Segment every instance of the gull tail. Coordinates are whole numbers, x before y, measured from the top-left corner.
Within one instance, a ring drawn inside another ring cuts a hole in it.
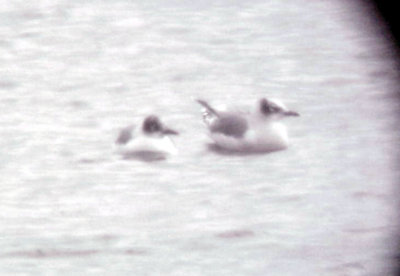
[[[209,114],[214,116],[219,117],[219,116],[218,112],[205,101],[200,99],[195,100],[206,109],[207,113],[209,113]]]
[[[123,145],[128,143],[132,138],[132,133],[134,126],[135,125],[129,125],[121,130],[119,135],[116,141],[115,140],[115,144],[119,145]]]

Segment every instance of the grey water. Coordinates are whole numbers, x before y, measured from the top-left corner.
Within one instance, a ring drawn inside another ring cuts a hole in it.
[[[0,275],[391,275],[396,261],[398,218],[397,162],[399,133],[396,124],[398,76],[392,51],[385,39],[384,30],[360,2],[339,0],[253,1],[173,1],[99,0],[5,1],[0,3]],[[240,105],[251,108],[260,97],[279,98],[290,108],[300,113],[302,117],[285,120],[292,143],[287,150],[261,155],[225,155],[207,150],[209,141],[196,98],[203,98],[214,104]],[[113,152],[113,143],[120,129],[130,124],[137,124],[147,114],[159,114],[165,123],[182,132],[174,141],[180,154],[159,162],[143,162],[123,159]]]

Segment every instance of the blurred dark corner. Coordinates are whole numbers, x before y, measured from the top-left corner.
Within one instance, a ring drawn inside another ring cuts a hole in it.
[[[380,24],[383,24],[383,28],[385,32],[385,36],[387,41],[391,46],[393,50],[396,61],[396,68],[400,73],[400,27],[399,20],[400,22],[399,10],[396,1],[385,0],[381,1],[376,0],[371,2],[371,13],[375,16],[376,20],[381,21]],[[395,255],[395,261],[396,265],[394,275],[400,276],[400,229],[396,229],[396,238],[395,242],[397,243],[397,251]],[[400,179],[397,179],[397,195],[400,199]],[[394,168],[400,170],[400,159],[397,155],[396,159],[398,168]],[[397,101],[400,102],[400,96],[399,89],[397,89]],[[398,77],[396,81],[400,87]],[[398,119],[400,119],[400,113],[398,113]],[[397,209],[400,210],[400,203]],[[396,224],[400,224],[400,217],[398,223]]]
[[[385,42],[389,44],[393,51],[393,58],[396,59],[397,70],[400,70],[400,31],[398,7],[396,4],[396,1],[384,0],[381,1],[377,0],[373,1],[363,0],[359,0],[363,6],[367,8],[374,23],[374,25],[378,26],[379,32],[384,35]]]
[[[394,54],[393,56],[396,60],[397,79],[396,80],[398,88],[397,89],[396,100],[400,103],[400,82],[399,78],[400,66],[400,27],[399,20],[400,22],[399,10],[396,1],[384,0],[380,1],[376,0],[371,2],[370,7],[371,13],[378,22],[375,22],[379,25],[382,25],[384,33],[385,38],[392,48]],[[400,276],[400,229],[396,229],[396,237],[394,242],[397,243],[397,251],[394,256],[395,268],[394,275]],[[397,197],[400,198],[400,179],[397,179],[397,187],[396,191],[397,193]],[[395,168],[400,172],[400,156],[396,156],[395,159],[397,162],[397,169],[395,165]],[[399,217],[398,218],[397,224],[400,225],[400,212],[398,212]],[[400,112],[398,112],[397,115],[398,121],[400,118]],[[397,210],[400,210],[400,204],[399,203]],[[361,0],[362,3],[366,1]]]
[[[399,18],[398,7],[395,1],[384,0],[382,1],[372,1],[371,6],[371,10],[373,14],[378,21],[382,21],[384,29],[387,31],[386,37],[395,49],[397,55],[399,55],[400,37],[399,31],[400,27],[398,23],[399,23]]]

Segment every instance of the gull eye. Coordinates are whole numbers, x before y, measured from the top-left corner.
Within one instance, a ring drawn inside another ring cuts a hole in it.
[[[266,105],[268,104],[263,104],[265,105],[262,105],[261,109],[262,113],[267,114],[271,112],[270,106]]]

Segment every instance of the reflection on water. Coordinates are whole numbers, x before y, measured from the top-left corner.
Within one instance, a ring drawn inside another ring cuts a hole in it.
[[[228,3],[173,1],[111,1],[93,0],[78,2],[58,0],[32,4],[12,1],[0,4],[0,110],[0,160],[1,180],[0,274],[11,275],[43,274],[186,275],[389,275],[394,261],[394,235],[397,229],[396,196],[394,184],[399,174],[394,170],[398,132],[395,126],[398,103],[394,99],[396,72],[391,51],[358,7],[345,1],[260,1]],[[204,98],[214,102],[248,107],[261,97],[278,98],[301,113],[303,117],[287,122],[292,145],[286,150],[268,154],[234,155],[217,151],[211,146],[195,98]],[[158,162],[141,162],[124,159],[114,153],[113,144],[121,128],[153,113],[159,115],[182,132],[174,140],[180,154]]]

